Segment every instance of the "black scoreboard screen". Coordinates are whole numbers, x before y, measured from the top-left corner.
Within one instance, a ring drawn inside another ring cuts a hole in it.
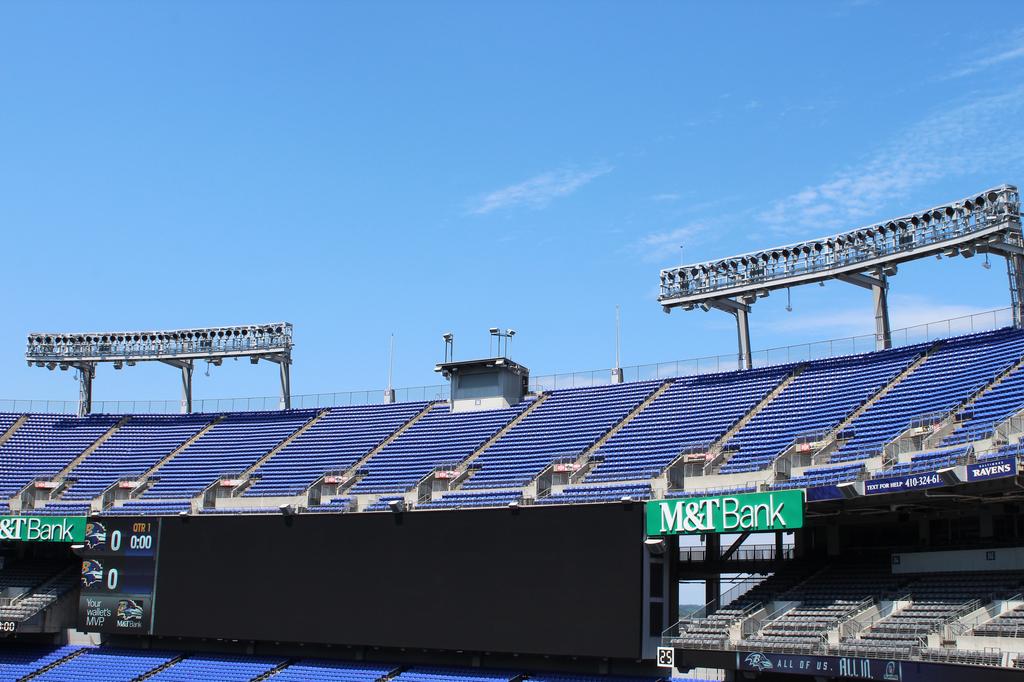
[[[132,591],[107,591],[101,575],[95,578],[96,587],[83,588],[83,600],[95,598],[98,609],[136,599],[143,621],[152,613],[154,635],[475,651],[639,658],[643,636],[643,504],[605,504],[562,507],[384,513],[167,517],[159,528],[159,567],[156,577],[156,609],[147,600],[154,592],[142,589],[148,578],[142,566],[118,565],[119,570],[137,572]],[[128,560],[136,557],[110,554],[95,558]],[[126,540],[135,523],[119,528]],[[112,627],[123,632],[115,616]]]
[[[87,522],[84,546],[81,552],[82,561],[78,621],[78,629],[85,631],[126,634],[151,634],[154,611],[154,593],[161,520],[157,517],[144,519],[122,518],[107,518],[91,519]]]

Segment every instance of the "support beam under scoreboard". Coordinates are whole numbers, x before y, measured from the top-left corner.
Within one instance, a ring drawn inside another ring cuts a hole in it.
[[[718,568],[721,551],[721,537],[716,534],[707,534],[705,538],[705,562],[716,567],[714,572],[709,572],[705,578],[705,586],[706,590],[705,601],[710,612],[716,611],[720,608],[721,596],[721,574]]]

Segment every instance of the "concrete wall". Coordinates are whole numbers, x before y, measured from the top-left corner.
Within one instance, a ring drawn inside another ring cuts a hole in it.
[[[974,571],[1017,570],[1024,570],[1024,547],[991,549],[902,553],[894,553],[892,569],[894,574]]]

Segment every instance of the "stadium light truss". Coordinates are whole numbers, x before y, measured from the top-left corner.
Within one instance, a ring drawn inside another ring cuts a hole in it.
[[[35,332],[28,334],[26,357],[29,366],[79,370],[80,383],[79,415],[91,413],[92,401],[92,383],[99,363],[112,363],[116,370],[141,362],[160,362],[181,369],[183,390],[182,411],[189,414],[192,410],[192,376],[195,363],[202,360],[218,366],[227,358],[248,357],[253,365],[263,360],[279,364],[280,370],[282,408],[290,409],[290,371],[293,329],[291,323],[283,323],[154,331],[81,332]]]
[[[832,236],[715,260],[661,270],[659,302],[666,314],[674,308],[726,311],[736,316],[740,364],[747,369],[751,367],[748,315],[755,300],[768,296],[771,291],[834,279],[873,290],[876,326],[876,348],[883,349],[891,346],[887,294],[889,277],[896,274],[899,263],[929,257],[973,256],[977,253],[1005,256],[1014,324],[1020,328],[1024,315],[1021,297],[1024,290],[1024,238],[1021,231],[1019,191],[1013,185],[1004,185],[952,202]]]

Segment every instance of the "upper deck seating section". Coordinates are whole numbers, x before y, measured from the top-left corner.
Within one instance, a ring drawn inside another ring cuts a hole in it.
[[[669,388],[605,443],[592,455],[599,462],[585,479],[590,482],[641,480],[657,476],[683,451],[693,448],[706,447],[722,436],[772,391],[794,368],[790,365],[760,369],[676,379]]]
[[[353,465],[425,408],[427,402],[410,402],[387,405],[365,405],[332,408],[329,412],[253,472],[256,482],[242,494],[247,497],[264,496],[289,496],[301,493],[326,472],[344,471]]]
[[[775,489],[812,488],[820,486],[834,485],[858,479],[864,471],[864,466],[862,462],[845,465],[807,468],[801,475],[794,477],[787,481],[778,482],[771,487]]]
[[[881,478],[933,472],[941,468],[955,465],[962,462],[971,452],[971,447],[955,447],[921,453],[912,456],[911,461],[898,463],[886,469],[875,472],[872,478]]]
[[[519,487],[525,485],[552,463],[561,459],[575,459],[604,435],[656,390],[661,382],[639,382],[623,384],[552,391],[546,400],[499,439],[474,462],[477,472],[461,487],[471,489]]]
[[[909,366],[927,347],[912,346],[883,352],[820,360],[809,363],[793,381],[729,440],[727,445],[738,449],[720,470],[724,474],[756,471],[769,467],[794,441],[797,436],[831,430]]]
[[[60,496],[65,500],[87,500],[97,496],[121,479],[141,476],[158,462],[193,437],[214,419],[212,414],[187,414],[183,415],[143,415],[133,416],[108,439],[73,468],[66,477],[74,483]]]
[[[950,412],[1008,368],[1020,360],[1024,352],[1024,330],[1005,329],[948,340],[909,375],[854,420],[844,431],[852,436],[830,458],[834,462],[864,459],[879,454],[887,442],[893,440],[909,427],[911,421],[926,414]]]
[[[409,489],[439,466],[454,467],[480,447],[529,406],[530,400],[511,408],[462,412],[451,412],[447,405],[437,406],[368,460],[361,469],[366,475],[352,488],[351,493],[368,493],[401,492]]]
[[[298,430],[316,414],[316,410],[288,410],[271,412],[231,413],[155,472],[156,483],[142,494],[144,498],[187,498],[198,494],[222,476],[237,476]]]
[[[997,425],[1024,408],[1024,369],[1017,369],[1008,375],[997,385],[985,393],[961,413],[961,423],[957,429],[943,440],[943,445],[951,445],[980,440],[992,436]]]
[[[0,448],[0,496],[9,497],[16,493],[34,480],[40,478],[52,478],[94,443],[119,421],[120,417],[100,414],[82,417],[42,414],[31,414],[27,419]]]
[[[17,421],[22,415],[14,413],[0,413],[0,436],[7,432]]]

